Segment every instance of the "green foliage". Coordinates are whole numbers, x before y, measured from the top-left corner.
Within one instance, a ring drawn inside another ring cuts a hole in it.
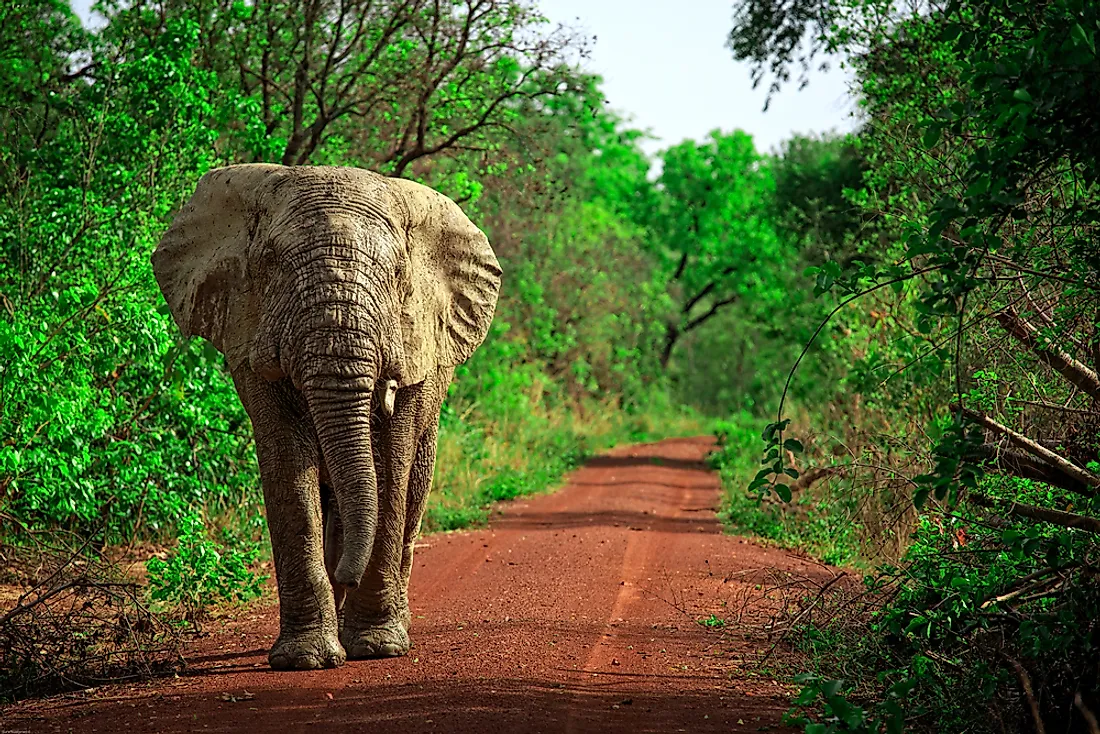
[[[726,625],[726,621],[712,613],[709,617],[697,620],[697,623],[708,629],[723,629]]]
[[[87,54],[85,74],[95,74],[95,83],[56,81],[29,94],[15,94],[3,105],[6,136],[0,159],[6,182],[0,192],[0,291],[6,311],[0,319],[0,433],[6,437],[0,454],[7,511],[28,526],[57,526],[83,533],[103,531],[108,539],[132,539],[142,525],[155,529],[172,527],[194,503],[208,498],[231,508],[241,490],[255,481],[243,412],[220,368],[200,346],[178,347],[173,324],[158,309],[161,302],[147,262],[162,223],[213,159],[209,96],[213,79],[190,64],[199,29],[187,20],[176,20],[158,37],[117,38],[110,27],[93,40],[73,32],[67,39],[87,44],[57,51],[52,66],[39,72],[54,79],[66,73],[66,55]],[[36,46],[37,24],[21,29],[4,24],[14,43]]]
[[[208,537],[202,520],[197,514],[189,514],[181,521],[176,550],[164,560],[157,557],[150,558],[146,564],[149,583],[149,595],[155,601],[177,606],[184,611],[186,619],[196,620],[212,605],[231,601],[244,602],[260,597],[265,576],[255,575],[249,568],[257,559],[260,550],[254,547],[242,550],[217,543]]]
[[[705,142],[686,141],[662,153],[662,172],[658,182],[655,203],[648,216],[652,248],[663,278],[676,298],[677,311],[669,320],[661,362],[667,364],[678,338],[701,327],[723,309],[743,299],[762,304],[782,296],[773,280],[780,268],[782,243],[777,236],[770,210],[775,183],[749,135],[739,130],[727,135],[715,130]]]
[[[716,132],[703,142],[685,142],[664,152],[662,174],[653,192],[646,220],[650,245],[656,255],[671,301],[666,321],[662,361],[667,363],[678,397],[715,416],[745,410],[759,414],[769,411],[783,391],[788,365],[798,356],[799,344],[809,339],[820,318],[803,271],[827,256],[845,256],[850,249],[851,230],[860,219],[845,198],[845,188],[858,183],[861,162],[848,141],[840,138],[795,138],[787,143],[780,157],[757,154],[749,136],[739,130],[729,134]],[[828,345],[814,345],[813,377],[793,386],[794,398],[820,398],[819,386],[843,373],[841,362],[847,355],[830,355]]]
[[[802,492],[793,497],[788,486],[785,491],[772,488],[773,497],[762,478],[771,472],[761,469],[756,453],[765,421],[744,412],[728,420],[717,422],[714,428],[720,448],[710,456],[710,464],[719,471],[725,491],[719,516],[731,530],[770,540],[782,546],[807,550],[825,562],[835,565],[859,564],[862,539],[856,497],[840,488],[818,493]]]
[[[809,0],[781,10],[765,0],[751,0],[739,14],[731,41],[736,53],[787,80],[791,64],[825,50],[843,53],[854,70],[866,121],[855,142],[866,162],[862,184],[844,196],[862,209],[859,232],[851,232],[848,249],[812,269],[816,293],[837,303],[823,331],[843,331],[837,346],[850,352],[855,366],[847,381],[854,424],[842,429],[851,461],[840,484],[864,505],[894,478],[903,477],[920,515],[905,511],[899,533],[912,536],[898,568],[883,571],[892,595],[854,651],[823,654],[819,666],[859,670],[863,678],[849,697],[868,713],[888,704],[891,687],[910,680],[914,687],[902,704],[909,729],[941,731],[1031,730],[1038,718],[1067,731],[1087,731],[1087,714],[1100,706],[1098,673],[1078,652],[1094,648],[1097,582],[1076,564],[1091,568],[1096,555],[1097,370],[1097,253],[1095,227],[1100,195],[1100,136],[1095,115],[1084,113],[1099,92],[1100,66],[1095,47],[1100,11],[1094,3],[1066,0],[1026,4],[1005,0],[917,4]],[[803,703],[838,721],[832,701],[841,689],[821,693],[829,677],[814,680]],[[779,485],[786,466],[781,452],[758,482]]]
[[[854,238],[863,223],[863,212],[849,200],[849,195],[861,187],[866,163],[852,140],[834,135],[825,135],[818,137],[796,136],[782,143],[779,154],[770,161],[775,183],[775,215],[783,233],[801,244],[800,255],[807,265],[819,266],[831,260],[847,264],[855,255]]]
[[[803,686],[793,705],[798,708],[815,708],[820,705],[822,721],[814,721],[798,715],[789,716],[790,723],[805,725],[805,734],[838,734],[842,732],[850,732],[854,734],[899,734],[905,730],[905,713],[899,701],[905,698],[914,684],[908,678],[891,686],[884,701],[877,705],[875,710],[870,712],[850,701],[845,695],[847,687],[842,679],[826,679],[811,673],[798,675],[795,680]]]

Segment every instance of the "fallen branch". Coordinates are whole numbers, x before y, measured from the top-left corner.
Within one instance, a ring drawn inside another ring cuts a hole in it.
[[[1009,592],[1005,593],[983,602],[980,606],[981,609],[987,609],[992,606],[1016,599],[1024,595],[1038,590],[1049,591],[1049,587],[1056,586],[1064,582],[1064,579],[1060,577],[1052,578],[1040,578],[1033,574],[1032,583],[1023,583],[1015,589]],[[1047,572],[1052,572],[1052,569],[1048,569]]]
[[[998,473],[1005,474],[1021,478],[1035,480],[1088,497],[1093,497],[1096,493],[1090,486],[1053,465],[1041,459],[1019,451],[988,443],[974,449],[971,458],[989,461],[989,467]]]
[[[1082,567],[1078,564],[1071,564],[1066,566],[1058,568],[1054,568],[1050,567],[1041,569],[1013,581],[1013,587],[1017,590],[1008,592],[991,600],[983,602],[980,606],[983,610],[995,603],[1008,600],[1028,591],[1036,587],[1029,585],[1036,581],[1041,580],[1049,576],[1063,572],[1076,570]]]
[[[1008,440],[1022,449],[1056,467],[1062,472],[1092,489],[1100,488],[1100,478],[1048,449],[1037,442],[1001,424],[988,416],[967,408],[962,408],[962,413],[978,424],[995,433],[1005,436]]]
[[[1043,362],[1060,374],[1068,381],[1096,400],[1100,400],[1100,379],[1096,372],[1058,347],[1048,338],[1040,334],[1039,330],[1018,316],[1013,309],[1007,309],[993,316],[1010,335],[1033,352]]]
[[[766,662],[791,631],[818,605],[823,598],[826,591],[843,578],[847,577],[847,573],[842,571],[837,575],[821,587],[811,603],[806,606],[787,626],[780,636],[759,662],[761,666]]]
[[[1048,509],[1012,501],[1004,511],[1011,515],[1037,520],[1068,528],[1077,529],[1094,534],[1100,535],[1100,519],[1063,511]],[[995,509],[1002,509],[997,501],[985,496],[974,493],[969,493],[968,500],[980,506]]]
[[[809,489],[812,485],[821,480],[837,474],[844,474],[844,467],[834,466],[818,467],[811,469],[800,475],[798,479],[791,484],[790,489],[793,494]]]

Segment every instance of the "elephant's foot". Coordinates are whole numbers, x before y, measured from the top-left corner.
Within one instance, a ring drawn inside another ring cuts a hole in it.
[[[374,625],[359,629],[351,629],[347,626],[341,631],[340,638],[349,659],[362,659],[396,657],[404,655],[409,651],[411,644],[405,625],[401,620],[394,619],[378,625]]]
[[[273,670],[308,670],[337,667],[343,665],[347,657],[343,648],[335,635],[317,630],[293,633],[283,632],[269,652],[269,664]]]

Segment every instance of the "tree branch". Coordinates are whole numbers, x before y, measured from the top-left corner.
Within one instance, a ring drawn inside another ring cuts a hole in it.
[[[790,488],[792,495],[805,490],[809,489],[812,485],[821,480],[837,474],[844,475],[846,467],[840,466],[825,466],[810,469],[800,475],[796,480],[791,483]]]
[[[682,254],[679,264],[673,275],[673,280],[679,280],[682,276],[686,269],[689,257],[689,253],[685,250]]]
[[[993,316],[1010,335],[1029,349],[1044,363],[1059,373],[1071,383],[1096,400],[1100,400],[1100,378],[1095,371],[1062,350],[1049,339],[1041,335],[1035,327],[1022,319],[1011,309],[1007,309]]]
[[[970,493],[967,499],[978,506],[1005,511],[1010,515],[1037,520],[1067,528],[1079,529],[1092,534],[1100,534],[1100,519],[1073,513],[1034,506],[1011,501],[1006,509],[998,501],[980,494]]]
[[[1028,453],[1041,459],[1077,481],[1081,482],[1091,489],[1095,490],[1100,487],[1100,478],[1057,454],[1031,439],[1001,424],[989,417],[967,408],[961,408],[963,414],[980,425],[993,432],[1004,436],[1011,442]]]
[[[977,448],[970,458],[982,459],[991,462],[991,467],[998,473],[1042,482],[1087,497],[1093,497],[1097,494],[1089,486],[1047,462],[1022,452],[987,443]]]
[[[735,302],[739,296],[734,295],[727,298],[715,302],[707,312],[692,320],[684,327],[683,332],[686,333],[691,331],[701,325],[712,317],[717,314],[720,309]]]
[[[707,284],[698,294],[688,300],[682,309],[682,313],[686,315],[704,298],[712,292],[720,283],[720,279],[733,273],[738,268],[735,266],[728,266],[718,275],[716,279]]]

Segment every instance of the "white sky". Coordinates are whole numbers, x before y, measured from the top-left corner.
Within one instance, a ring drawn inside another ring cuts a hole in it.
[[[854,127],[854,105],[847,93],[847,73],[835,66],[827,73],[815,73],[808,87],[800,92],[794,83],[773,99],[768,113],[763,112],[767,81],[753,91],[748,64],[735,62],[724,43],[731,26],[734,0],[537,0],[544,14],[554,22],[568,24],[596,37],[587,67],[604,78],[603,89],[611,107],[628,119],[634,127],[648,130],[659,139],[643,145],[651,153],[689,138],[701,139],[714,129],[742,129],[753,136],[759,150],[768,151],[793,134],[831,130],[848,131]],[[92,0],[70,0],[77,13],[87,21]]]
[[[551,20],[582,28],[597,37],[588,66],[604,78],[603,90],[612,108],[627,115],[636,127],[649,130],[661,140],[645,146],[651,152],[689,138],[700,139],[715,128],[744,130],[752,135],[760,151],[768,151],[793,134],[831,130],[850,131],[855,124],[851,113],[855,108],[847,93],[847,73],[834,66],[827,74],[815,73],[808,87],[800,92],[795,83],[774,98],[767,113],[763,112],[767,81],[753,91],[749,64],[735,62],[725,43],[732,24],[734,0],[539,0],[539,5]]]

